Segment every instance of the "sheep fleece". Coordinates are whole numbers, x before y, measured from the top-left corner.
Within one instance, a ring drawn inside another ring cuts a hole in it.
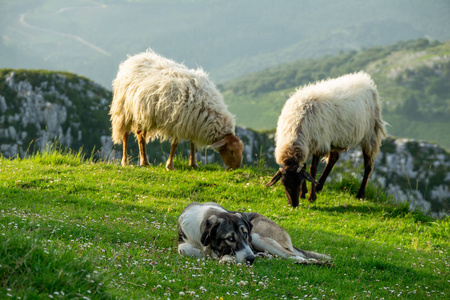
[[[163,57],[150,50],[131,57],[120,64],[117,76],[113,82],[114,95],[110,111],[112,126],[112,136],[114,143],[121,144],[124,134],[131,131],[142,130],[146,132],[146,141],[158,137],[164,140],[178,140],[183,139],[190,140],[200,147],[214,143],[228,134],[234,134],[235,123],[234,116],[229,113],[221,95],[214,85],[208,78],[207,74],[201,69],[192,70],[183,65]]]
[[[322,156],[330,152],[333,148],[343,150],[361,144],[362,148],[376,156],[383,138],[386,134],[384,123],[381,117],[381,109],[375,84],[367,73],[361,71],[356,73],[344,75],[335,79],[326,80],[299,88],[286,102],[278,121],[276,136],[277,145],[275,151],[276,163],[281,164],[288,158],[295,157],[299,163],[304,163],[313,154]],[[299,145],[303,151],[296,151],[294,145]]]

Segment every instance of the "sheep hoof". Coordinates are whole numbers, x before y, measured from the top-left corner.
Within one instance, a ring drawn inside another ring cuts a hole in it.
[[[323,186],[324,185],[320,184],[316,186],[316,192],[321,192],[323,190]]]
[[[358,193],[356,196],[356,198],[361,200],[365,198],[365,193]]]

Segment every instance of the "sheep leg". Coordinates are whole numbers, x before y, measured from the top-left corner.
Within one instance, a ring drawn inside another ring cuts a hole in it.
[[[313,155],[312,161],[310,167],[310,174],[314,180],[317,173],[318,166],[320,158],[319,156],[315,155]],[[311,189],[310,194],[308,200],[308,202],[315,202],[316,198],[317,198],[316,193],[316,187],[314,183],[312,181],[311,183]]]
[[[300,190],[300,198],[305,199],[306,197],[307,192],[308,192],[306,180],[305,179],[302,183]]]
[[[197,168],[199,167],[196,161],[195,152],[195,145],[191,140],[190,145],[190,158],[189,165],[193,168]]]
[[[137,133],[138,144],[139,148],[140,160],[140,166],[146,166],[150,165],[148,161],[146,150],[146,140],[145,135],[146,137],[146,132],[142,130],[137,130],[136,135]]]
[[[356,196],[359,200],[365,198],[365,190],[368,180],[373,168],[373,162],[372,157],[363,150],[364,166],[364,174],[362,182],[358,193]]]
[[[127,145],[129,136],[129,132],[126,132],[123,136],[123,149],[122,162],[122,166],[128,165],[127,149]]]
[[[324,184],[327,178],[335,164],[338,161],[339,157],[339,152],[333,151],[329,153],[328,161],[326,166],[319,180],[319,184],[316,187],[316,192],[318,192],[322,191]]]
[[[179,143],[179,141],[177,140],[176,140],[172,141],[169,157],[166,164],[166,169],[169,170],[174,170],[174,165],[173,160],[175,153],[175,151]]]

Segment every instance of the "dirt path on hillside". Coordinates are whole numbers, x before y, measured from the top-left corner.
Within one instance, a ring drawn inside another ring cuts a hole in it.
[[[107,51],[96,45],[87,41],[80,36],[75,35],[54,30],[40,27],[33,25],[27,22],[26,17],[28,13],[29,12],[26,12],[19,15],[19,23],[23,26],[27,28],[44,32],[72,39],[73,40],[84,45],[101,54],[107,56],[111,56],[111,54]],[[62,8],[56,13],[60,13],[62,11],[69,9],[75,9],[71,7],[66,7],[68,8]]]

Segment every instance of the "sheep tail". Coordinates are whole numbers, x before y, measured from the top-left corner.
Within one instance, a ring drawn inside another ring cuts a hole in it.
[[[116,92],[114,92],[113,100],[111,105],[110,112],[112,128],[112,139],[115,144],[122,144],[123,138],[126,133],[130,131],[131,127],[126,120],[126,114],[124,110],[124,103],[125,99]]]

